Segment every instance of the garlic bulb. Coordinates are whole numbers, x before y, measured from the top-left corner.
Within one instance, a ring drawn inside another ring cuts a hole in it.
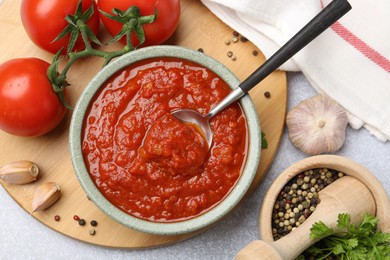
[[[288,135],[293,144],[306,154],[313,155],[325,153],[331,153],[337,151],[343,144],[345,140],[345,132],[348,121],[345,110],[334,101],[326,96],[318,95],[303,101],[295,107],[287,114],[286,123],[288,130]]]
[[[33,195],[32,206],[32,212],[41,211],[53,205],[59,199],[61,194],[59,185],[57,183],[53,182],[46,182],[37,187]]]
[[[24,161],[16,161],[3,166],[0,169],[0,179],[9,184],[25,184],[30,183],[36,180],[38,176],[39,172],[39,169],[37,165],[30,161],[22,160]]]

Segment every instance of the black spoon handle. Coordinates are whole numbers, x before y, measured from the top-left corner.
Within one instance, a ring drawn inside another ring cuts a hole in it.
[[[262,80],[278,68],[319,35],[350,10],[351,6],[347,0],[334,0],[329,4],[305,26],[263,64],[238,86],[246,93]]]

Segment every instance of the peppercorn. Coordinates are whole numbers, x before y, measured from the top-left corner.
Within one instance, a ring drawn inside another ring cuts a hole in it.
[[[290,180],[282,189],[278,195],[274,207],[272,217],[273,236],[275,240],[279,239],[298,227],[313,213],[320,202],[318,192],[331,183],[345,174],[324,168],[320,169],[310,169],[299,174]]]
[[[264,96],[267,98],[270,98],[271,96],[270,92],[269,91],[265,91],[267,92],[264,92]],[[296,188],[295,187],[295,189],[296,189]]]
[[[55,215],[54,218],[54,220],[58,222],[59,220],[60,222],[60,216],[59,215]]]
[[[242,36],[240,38],[241,43],[242,42],[247,42],[248,40],[246,37]]]
[[[95,235],[96,233],[95,229],[90,229],[89,231],[89,235]]]
[[[303,208],[307,209],[308,208],[310,207],[310,203],[307,201],[303,201],[302,204]]]
[[[91,226],[96,227],[98,223],[97,222],[96,220],[92,220],[90,223]]]
[[[79,216],[75,215],[74,214],[73,218],[76,222],[77,221],[79,220]]]
[[[83,219],[79,219],[78,222],[80,226],[84,226],[86,223],[87,222]]]

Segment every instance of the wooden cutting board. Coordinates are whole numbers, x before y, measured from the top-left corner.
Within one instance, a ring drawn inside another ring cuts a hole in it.
[[[55,181],[61,186],[62,194],[60,201],[46,211],[35,213],[31,216],[41,222],[48,227],[70,237],[93,244],[111,247],[128,248],[142,248],[153,247],[177,242],[195,235],[197,233],[175,236],[157,236],[136,231],[123,226],[113,221],[99,210],[87,197],[78,182],[72,168],[68,143],[69,123],[73,112],[69,111],[65,120],[52,132],[44,136],[35,138],[22,138],[0,132],[0,166],[18,160],[31,160],[39,165],[41,172],[39,180],[31,184],[19,186],[13,186],[2,183],[4,188],[15,201],[29,213],[31,209],[31,201],[33,193],[38,184],[48,181]],[[225,39],[231,39],[233,30],[226,26],[198,1],[188,0],[181,0],[182,12],[179,26],[173,37],[169,40],[168,44],[185,46],[196,50],[202,48],[206,54],[212,56],[232,70],[240,80],[244,79],[260,65],[265,61],[264,56],[252,43],[239,41],[226,46]],[[287,84],[285,72],[276,71],[264,80],[250,92],[257,109],[262,129],[268,141],[268,148],[262,151],[260,165],[255,179],[247,195],[257,187],[272,161],[279,145],[284,125],[287,95]],[[19,17],[19,7],[22,0],[4,0],[0,5],[0,49],[1,53],[0,62],[19,57],[37,57],[51,62],[53,56],[41,50],[30,41],[24,30]],[[69,90],[70,103],[74,105],[78,97],[87,83],[101,68],[102,60],[95,58],[88,58],[76,63],[68,75],[68,80],[72,85]],[[88,224],[92,220],[97,220],[96,235],[91,236],[88,231],[93,228]],[[75,214],[87,221],[86,226],[79,226],[77,222],[72,219]],[[105,42],[109,37],[102,27],[100,38]],[[227,51],[232,51],[236,58],[235,62],[227,56]],[[58,214],[62,219],[58,222],[53,219]],[[271,97],[265,97],[264,92],[269,92]],[[258,55],[253,55],[253,51],[258,51]]]

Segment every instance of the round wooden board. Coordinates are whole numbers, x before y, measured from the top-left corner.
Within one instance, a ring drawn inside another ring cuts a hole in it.
[[[159,246],[174,243],[196,235],[196,233],[176,236],[160,236],[143,233],[125,227],[113,221],[99,210],[87,197],[79,184],[72,167],[68,145],[69,122],[72,114],[70,110],[65,120],[51,133],[41,137],[31,138],[16,137],[2,132],[0,134],[0,165],[4,165],[13,161],[22,160],[30,160],[38,164],[41,170],[40,179],[34,183],[20,186],[9,185],[2,183],[4,188],[17,203],[29,213],[31,209],[31,201],[33,193],[38,184],[48,181],[55,181],[61,186],[62,194],[60,201],[50,208],[42,212],[35,213],[31,216],[49,227],[65,235],[85,242],[103,246],[122,248],[145,248]],[[264,57],[256,47],[249,42],[239,42],[226,45],[224,40],[232,38],[232,30],[223,23],[198,1],[181,0],[182,12],[179,26],[173,37],[169,40],[168,44],[185,46],[196,50],[202,48],[206,54],[213,57],[232,70],[241,81],[265,61]],[[257,109],[262,129],[268,141],[268,148],[262,151],[259,170],[248,194],[258,185],[272,161],[279,145],[284,125],[287,97],[287,82],[285,72],[276,71],[264,80],[250,92]],[[0,5],[0,49],[2,53],[0,63],[10,59],[21,57],[37,57],[51,62],[53,56],[39,49],[28,38],[24,30],[19,17],[19,7],[22,0],[4,0]],[[68,80],[72,85],[68,91],[71,105],[75,103],[87,83],[102,66],[102,60],[94,57],[77,62],[68,75]],[[89,226],[80,227],[73,219],[74,214],[80,216],[88,222],[93,219],[97,220],[99,224],[96,228],[96,236],[88,235]],[[104,43],[109,37],[102,28],[100,36]],[[231,50],[236,58],[235,62],[225,54]],[[61,216],[61,222],[53,221],[56,214]],[[267,90],[271,95],[268,99],[263,95]],[[255,50],[259,51],[257,57],[251,53]],[[120,46],[109,46],[114,49]]]

